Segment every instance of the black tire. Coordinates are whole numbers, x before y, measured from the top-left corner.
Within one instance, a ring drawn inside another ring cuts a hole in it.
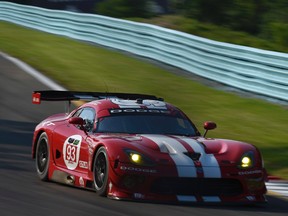
[[[100,147],[97,152],[93,163],[93,167],[94,183],[97,195],[102,196],[107,196],[107,190],[109,174],[109,163],[106,150],[105,147]]]
[[[37,174],[42,181],[47,181],[48,179],[48,174],[50,158],[49,145],[47,134],[45,132],[41,134],[37,142],[36,153],[36,168]]]

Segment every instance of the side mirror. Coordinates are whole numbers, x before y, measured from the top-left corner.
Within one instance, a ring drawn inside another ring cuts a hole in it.
[[[215,122],[208,121],[204,123],[204,126],[205,132],[203,136],[204,137],[205,137],[208,131],[208,130],[212,130],[216,128],[217,126]]]
[[[69,119],[69,123],[75,125],[80,125],[82,128],[85,123],[84,120],[80,117],[73,117]]]
[[[86,135],[88,135],[87,132],[86,128],[84,127],[85,123],[84,119],[80,117],[73,117],[69,119],[69,123],[77,126],[80,126],[80,129],[84,131]]]

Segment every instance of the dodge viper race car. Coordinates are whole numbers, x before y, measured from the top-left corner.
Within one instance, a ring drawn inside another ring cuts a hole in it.
[[[38,104],[43,100],[54,101],[90,100],[69,113],[57,114],[49,117],[36,126],[33,139],[32,156],[35,160],[37,173],[42,181],[53,181],[79,187],[95,190],[97,195],[117,199],[148,201],[179,202],[228,202],[261,203],[266,202],[265,196],[266,190],[265,184],[266,174],[260,152],[256,147],[250,144],[232,140],[205,138],[207,131],[216,128],[216,124],[212,122],[204,122],[205,135],[201,135],[195,126],[181,110],[155,96],[140,94],[55,91],[34,91],[33,96],[33,103]]]

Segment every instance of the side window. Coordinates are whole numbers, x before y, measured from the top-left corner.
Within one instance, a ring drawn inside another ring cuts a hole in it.
[[[85,121],[85,125],[84,126],[88,132],[91,132],[93,130],[95,117],[95,110],[92,108],[84,108],[82,109],[77,111],[74,116],[76,116],[80,117]]]
[[[82,109],[80,109],[76,111],[73,115],[73,117],[79,117],[80,113],[84,110]]]

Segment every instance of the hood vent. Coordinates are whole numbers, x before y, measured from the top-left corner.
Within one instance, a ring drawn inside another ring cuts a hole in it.
[[[159,147],[161,152],[164,153],[173,154],[177,154],[177,151],[168,143],[164,141],[160,143]]]
[[[194,161],[199,161],[200,157],[201,157],[201,153],[193,152],[183,152],[183,153]]]

